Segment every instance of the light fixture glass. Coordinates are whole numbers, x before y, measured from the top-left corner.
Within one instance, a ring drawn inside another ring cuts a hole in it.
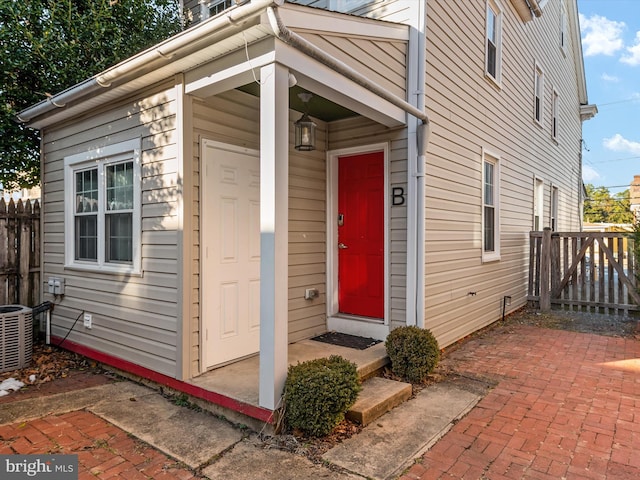
[[[295,149],[301,151],[310,151],[315,150],[315,135],[316,125],[308,115],[307,111],[308,107],[308,103],[312,96],[313,95],[309,93],[304,92],[297,95],[305,105],[305,112],[299,120],[294,123],[295,129]]]

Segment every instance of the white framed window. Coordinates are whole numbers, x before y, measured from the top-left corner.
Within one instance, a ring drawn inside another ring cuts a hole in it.
[[[65,267],[105,272],[139,274],[141,270],[141,139],[135,139],[65,157],[64,162],[65,206]]]
[[[551,187],[551,193],[550,216],[550,226],[553,231],[557,231],[558,227],[558,211],[559,193],[559,188],[553,185]]]
[[[228,9],[236,4],[236,0],[215,0],[211,1],[205,1],[201,3],[201,16],[203,20],[214,16],[219,14]]]
[[[537,63],[534,71],[534,119],[538,124],[542,125],[543,121],[543,109],[544,87],[544,73],[541,68]]]
[[[556,141],[558,140],[559,124],[559,117],[560,113],[559,104],[559,96],[558,91],[554,89],[552,93],[552,112],[551,133],[552,139]]]
[[[568,39],[568,26],[566,10],[565,4],[564,0],[561,0],[560,5],[561,10],[560,13],[559,43],[562,52],[566,55]]]
[[[541,179],[536,177],[534,180],[533,203],[533,231],[541,231],[544,227],[544,214],[543,216],[544,208],[544,181]]]
[[[500,260],[500,160],[498,156],[483,150],[482,201],[483,206],[482,215],[482,261],[493,261]]]
[[[499,85],[501,81],[501,58],[502,22],[502,10],[496,0],[487,0],[486,13],[486,30],[485,75]]]

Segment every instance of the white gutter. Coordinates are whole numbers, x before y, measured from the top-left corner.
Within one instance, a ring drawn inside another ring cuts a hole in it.
[[[284,24],[278,13],[276,8],[268,7],[267,14],[271,28],[275,36],[282,41],[292,46],[344,76],[408,113],[419,119],[424,123],[428,123],[429,119],[427,114],[380,86],[352,68],[345,63],[331,56],[315,45],[294,32],[288,29]]]
[[[185,49],[185,53],[190,53],[199,49],[199,45],[196,41],[213,34],[219,35],[229,28],[236,28],[245,21],[260,14],[268,7],[279,6],[283,4],[285,0],[253,0],[249,3],[239,6],[220,17],[215,17],[181,33],[107,70],[44,100],[18,113],[17,118],[21,123],[27,123],[40,116],[59,108],[63,108],[69,103],[108,87],[115,81],[121,81],[136,76],[141,70],[149,68],[150,63],[159,60],[169,63],[174,55],[180,50]]]

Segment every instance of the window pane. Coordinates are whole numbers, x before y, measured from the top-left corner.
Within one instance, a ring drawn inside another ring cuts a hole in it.
[[[491,252],[495,251],[495,211],[493,207],[489,206],[484,206],[484,252]]]
[[[496,43],[496,14],[489,5],[487,9],[487,38],[493,42],[494,46]]]
[[[98,175],[97,169],[92,169],[75,173],[76,183],[76,213],[91,212],[97,212],[98,208],[98,191],[97,187],[98,183],[97,179]]]
[[[133,208],[133,161],[119,164],[106,166],[106,198],[108,211],[123,210],[129,210]]]
[[[485,162],[485,168],[484,183],[485,181],[484,201],[485,205],[494,205],[494,164],[487,162]]]
[[[496,77],[496,46],[490,41],[492,40],[487,40],[488,44],[487,45],[487,71],[491,76]]]
[[[97,215],[83,215],[81,216],[76,216],[75,229],[75,260],[93,261],[97,261]]]
[[[118,214],[109,214],[105,216],[106,254],[106,261],[117,263],[131,263],[133,258],[132,253],[132,213],[120,213]]]

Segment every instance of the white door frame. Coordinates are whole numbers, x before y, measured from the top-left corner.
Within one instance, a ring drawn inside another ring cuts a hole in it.
[[[327,327],[329,331],[334,331],[384,340],[389,332],[390,304],[389,297],[390,248],[389,221],[389,143],[379,143],[368,145],[327,151]],[[364,154],[382,151],[384,166],[384,311],[384,318],[382,322],[374,322],[369,319],[352,315],[339,314],[338,291],[338,231],[337,226],[338,204],[338,159],[342,156]]]

